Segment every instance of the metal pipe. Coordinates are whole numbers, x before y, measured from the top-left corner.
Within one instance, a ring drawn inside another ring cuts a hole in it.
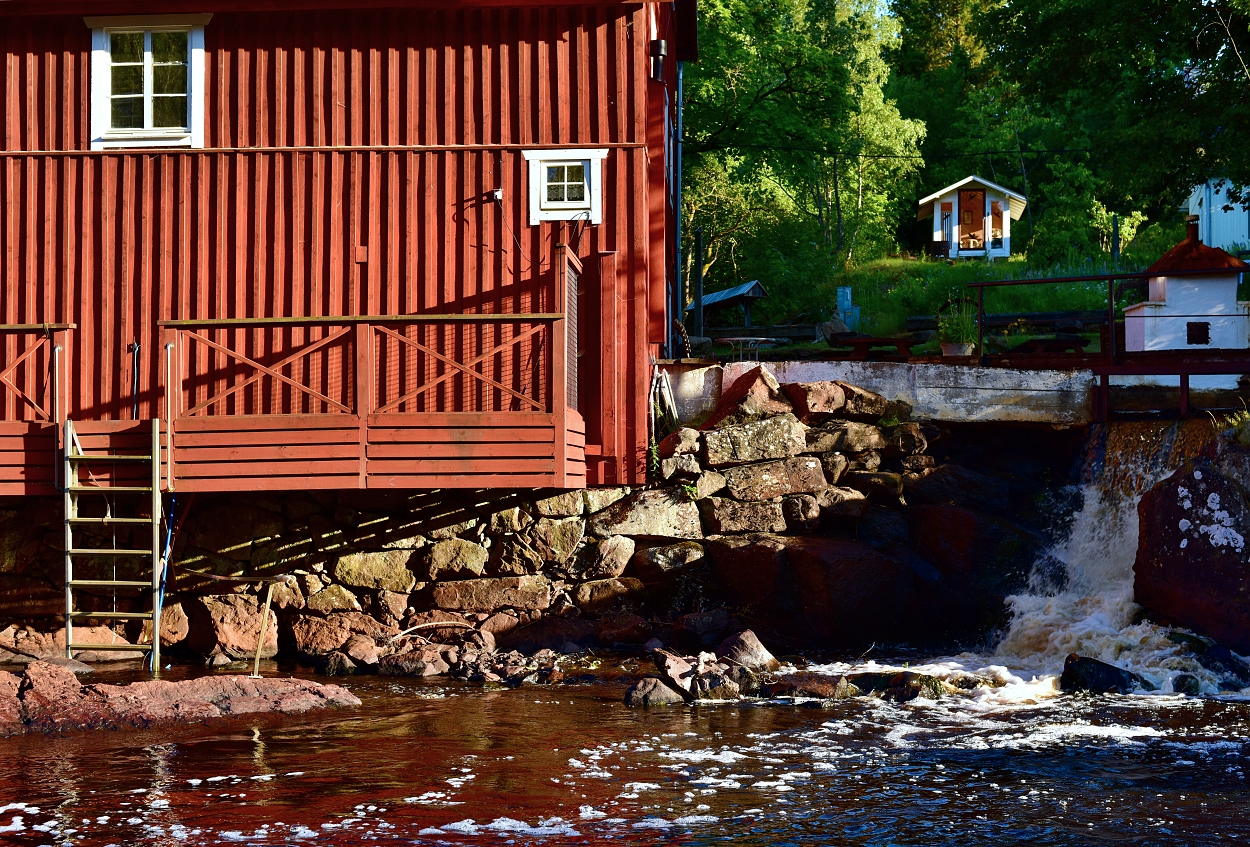
[[[67,419],[64,423],[64,444],[62,455],[63,478],[65,482],[63,489],[63,507],[64,521],[63,534],[66,608],[65,629],[66,659],[72,659],[73,629],[73,598],[72,594],[73,568],[72,555],[69,551],[73,548],[73,542],[71,518],[74,513],[74,499],[76,495],[71,492],[73,473],[69,456],[73,441],[72,421]]]
[[[137,340],[128,347],[132,355],[132,420],[138,420],[139,394],[139,358],[141,346]]]
[[[161,519],[162,503],[160,487],[160,456],[161,444],[160,417],[153,417],[152,422],[151,520],[152,530],[152,629],[151,666],[153,676],[159,676],[161,664],[160,643],[160,626],[162,610],[162,591],[164,563],[161,548]]]
[[[673,318],[682,323],[684,317],[685,301],[682,256],[682,243],[683,161],[684,115],[683,93],[684,89],[684,62],[679,60],[676,64],[676,138],[674,155],[675,183],[675,242],[674,311]],[[669,325],[670,336],[673,332],[671,319]]]
[[[166,437],[167,441],[166,458],[166,468],[167,490],[174,491],[173,463],[173,387],[174,381],[173,360],[174,342],[168,342],[165,347],[166,359],[165,379],[166,409]]]
[[[52,421],[56,429],[58,438],[60,434],[60,388],[59,361],[62,348],[60,344],[54,344],[52,350],[52,361],[51,366],[52,380],[52,396],[51,401]],[[61,471],[60,464],[55,459],[54,452],[54,487],[60,488]]]
[[[694,316],[694,336],[703,337],[705,333],[703,306],[703,272],[704,264],[703,233],[702,226],[695,228],[695,253],[694,284],[695,288],[693,308]]]

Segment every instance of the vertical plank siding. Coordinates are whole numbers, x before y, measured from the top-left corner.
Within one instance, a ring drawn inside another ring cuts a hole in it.
[[[655,197],[654,130],[648,135],[647,6],[608,5],[444,10],[398,9],[272,13],[217,12],[206,29],[206,150],[88,151],[90,34],[80,16],[0,17],[0,275],[0,321],[8,324],[73,323],[63,361],[69,418],[117,422],[163,416],[165,320],[272,317],[550,313],[556,311],[554,256],[565,242],[585,264],[574,328],[581,399],[559,452],[581,459],[586,444],[606,445],[591,482],[638,482],[644,474],[646,385],[657,323],[652,304],[663,300],[664,267],[655,268]],[[352,414],[427,415],[535,411],[509,389],[548,409],[563,393],[550,385],[552,326],[503,321],[494,323],[417,323],[393,327],[394,336],[376,335],[368,410],[356,401],[359,344],[330,325],[204,328],[177,350],[188,377],[178,403],[187,411],[250,378],[256,371],[223,348],[269,367],[292,357],[283,372],[333,403],[266,376],[197,412],[197,417]],[[528,224],[526,148],[539,145],[606,146],[603,225]],[[10,377],[27,395],[47,393],[47,351],[39,351]],[[41,420],[31,405],[0,384],[0,421],[28,427]],[[1,371],[21,356],[38,334],[0,335]],[[443,358],[475,365],[492,383],[451,372]],[[2,437],[11,449],[38,437],[24,430]],[[571,483],[587,465],[566,460]],[[623,388],[606,392],[599,383],[609,374]],[[604,255],[612,256],[609,279],[598,278]],[[394,484],[425,476],[395,471]]]

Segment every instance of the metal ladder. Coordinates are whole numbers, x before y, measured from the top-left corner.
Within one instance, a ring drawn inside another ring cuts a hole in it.
[[[66,602],[65,625],[66,657],[72,659],[75,651],[93,650],[110,651],[136,651],[151,654],[153,673],[160,669],[160,628],[162,583],[161,528],[162,503],[160,488],[160,421],[152,419],[151,449],[144,455],[107,452],[84,453],[72,421],[65,421],[63,463],[65,598]],[[73,639],[73,623],[81,620],[151,620],[151,643],[123,644],[79,643]],[[97,611],[80,611],[75,608],[75,589],[104,589],[124,590],[145,589],[151,591],[151,612]],[[142,549],[94,548],[75,546],[74,528],[116,526],[136,527],[145,523],[151,526],[151,548]],[[117,559],[150,557],[151,580],[117,580],[115,565],[112,578],[75,578],[76,559],[81,567]],[[119,467],[150,466],[150,481],[148,485],[118,484],[116,471]],[[134,499],[150,496],[150,516],[128,517],[113,514],[119,503],[128,500],[135,506]],[[79,502],[82,497],[106,497],[104,517],[84,517],[79,515]],[[84,469],[88,482],[92,479],[90,465],[112,466],[105,485],[83,484],[79,470]]]

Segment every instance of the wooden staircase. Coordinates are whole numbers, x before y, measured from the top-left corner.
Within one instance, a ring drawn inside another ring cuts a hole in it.
[[[63,466],[66,657],[73,658],[76,651],[136,651],[150,654],[154,673],[160,666],[160,618],[162,591],[161,523],[162,505],[160,488],[161,450],[159,420],[152,420],[150,447],[111,446],[86,452],[71,420],[65,420]],[[118,644],[77,642],[74,638],[74,623],[87,620],[149,620],[151,637],[148,643]],[[136,542],[147,535],[138,528],[145,525],[151,527],[151,548],[117,547],[117,528],[130,529]],[[112,594],[113,610],[78,609],[77,594]],[[130,598],[150,590],[149,611],[117,610],[118,593]],[[117,578],[118,561],[145,559],[145,579]],[[76,544],[75,531],[98,540],[96,546]],[[113,544],[100,547],[98,538],[111,527]]]

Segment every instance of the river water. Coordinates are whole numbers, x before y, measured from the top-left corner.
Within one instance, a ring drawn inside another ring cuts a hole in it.
[[[26,845],[397,844],[740,844],[747,845],[1234,844],[1250,840],[1250,691],[1226,692],[1157,626],[1134,622],[1131,569],[1137,536],[1135,501],[1144,485],[1168,470],[1157,457],[1113,485],[1095,474],[1051,553],[1064,566],[1058,584],[1051,574],[1013,601],[1014,620],[992,649],[950,656],[811,657],[807,670],[840,671],[906,667],[950,678],[973,670],[995,681],[966,694],[899,704],[864,697],[831,703],[719,704],[635,711],[621,704],[630,663],[604,656],[592,682],[488,691],[465,685],[369,676],[346,682],[365,704],[359,709],[287,718],[241,718],[230,724],[156,732],[91,733],[0,740],[0,843]],[[1062,696],[1055,681],[1069,651],[1101,658],[1145,675],[1161,688],[1156,694]],[[1171,680],[1184,671],[1202,679],[1204,697],[1171,694]],[[134,671],[96,675],[135,678]]]

